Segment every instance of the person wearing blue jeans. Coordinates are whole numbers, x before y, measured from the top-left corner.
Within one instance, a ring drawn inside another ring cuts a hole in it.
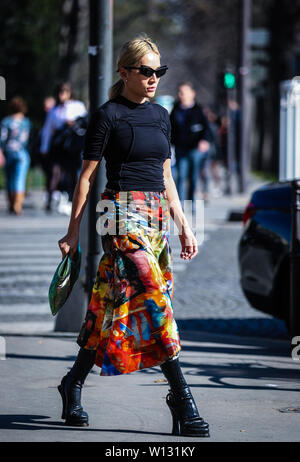
[[[10,115],[1,120],[0,127],[0,148],[3,152],[5,159],[5,165],[6,187],[9,206],[7,212],[22,215],[22,208],[25,195],[27,173],[31,162],[30,155],[28,150],[31,128],[31,121],[24,115],[27,111],[27,106],[23,98],[16,96],[11,100],[9,105],[10,109]]]
[[[197,188],[199,173],[202,180],[202,191],[204,200],[207,201],[208,187],[208,178],[207,174],[208,160],[208,152],[201,152],[197,149],[192,149],[187,151],[179,147],[176,150],[177,181],[178,193],[182,203],[185,197],[189,200],[195,201],[195,194]],[[186,180],[188,181],[187,195],[186,192]]]
[[[177,176],[177,187],[180,200],[183,205],[184,198],[192,201],[192,210],[195,210],[195,192],[196,192],[199,173],[203,181],[203,199],[207,199],[208,186],[207,182],[206,167],[211,136],[208,120],[204,114],[202,108],[196,101],[196,93],[193,86],[190,82],[184,82],[178,85],[178,98],[170,115],[171,125],[171,143],[175,149]],[[186,182],[188,182],[188,190],[186,195]]]

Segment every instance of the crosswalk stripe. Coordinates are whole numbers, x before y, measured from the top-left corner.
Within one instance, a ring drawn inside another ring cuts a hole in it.
[[[42,266],[49,265],[58,265],[61,259],[58,257],[50,259],[49,257],[45,259],[41,257],[31,258],[28,255],[28,258],[19,258],[17,257],[13,258],[0,259],[0,262],[1,268],[3,264],[7,266],[12,265],[29,265],[34,268],[34,265],[39,265],[41,264]]]
[[[0,274],[0,288],[1,290],[1,286],[13,285],[22,283],[30,284],[34,284],[38,283],[39,285],[43,285],[48,284],[50,280],[48,276],[42,277],[38,271],[34,274],[28,275],[26,271],[22,274],[16,273],[13,278],[12,278],[4,273],[3,272],[3,277],[1,273]]]
[[[44,314],[44,313],[53,315],[50,312],[50,308],[49,303],[40,303],[36,306],[32,304],[28,304],[24,303],[20,304],[0,304],[0,314],[4,314],[12,316],[15,316],[19,314],[33,314],[35,313],[40,314]]]
[[[29,333],[53,332],[55,323],[54,319],[50,321],[36,322],[26,322],[28,321],[20,322],[1,322],[0,327],[0,334],[4,334],[8,332],[11,333],[22,333],[31,332]]]
[[[39,263],[39,267],[37,268],[33,266],[30,268],[26,262],[21,263],[19,262],[9,265],[5,265],[1,264],[0,269],[1,269],[0,274],[0,278],[2,274],[13,274],[23,272],[25,275],[25,273],[30,274],[30,273],[37,274],[44,274],[51,273],[55,270],[57,265],[54,264],[50,265],[47,263],[43,262]],[[1,285],[1,280],[0,283]]]
[[[32,269],[25,266],[22,268],[7,268],[3,270],[3,266],[1,266],[0,275],[0,286],[1,284],[2,277],[9,276],[10,278],[13,277],[25,275],[26,276],[34,277],[34,275],[41,276],[47,276],[53,273],[53,269],[51,267],[51,272],[49,269],[45,268],[38,268],[38,269],[33,267]],[[38,278],[37,281],[39,280]]]
[[[27,240],[24,238],[21,242],[17,240],[13,240],[11,237],[9,240],[4,240],[2,235],[1,237],[0,246],[0,249],[19,248],[23,248],[27,250],[34,249],[37,247],[40,247],[45,250],[53,248],[53,243],[54,241],[58,248],[58,245],[56,239],[46,240],[43,237],[43,240],[37,241],[36,239],[32,240],[31,238]]]
[[[12,257],[21,256],[26,256],[30,257],[41,256],[51,256],[56,257],[57,255],[61,255],[61,251],[57,248],[51,250],[37,249],[24,249],[20,250],[16,248],[14,249],[0,249],[0,258],[14,256]]]
[[[16,287],[4,287],[4,288],[0,286],[0,301],[2,298],[17,297],[24,298],[30,296],[45,296],[46,293],[47,295],[46,287],[41,288],[35,284],[31,286],[27,285],[26,286],[21,288],[21,290]]]

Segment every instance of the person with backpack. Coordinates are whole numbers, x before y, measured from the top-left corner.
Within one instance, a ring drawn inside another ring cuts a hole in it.
[[[77,182],[81,167],[82,159],[82,154],[88,123],[88,115],[81,117],[79,117],[71,123],[68,121],[63,125],[61,129],[55,132],[52,140],[51,147],[52,158],[58,162],[61,170],[61,174],[60,178],[64,189],[68,196],[68,203],[72,202],[74,190]]]
[[[51,167],[52,173],[49,189],[46,210],[51,212],[52,208],[52,203],[53,193],[57,188],[63,177],[63,171],[64,161],[62,158],[61,153],[57,148],[57,138],[60,139],[66,123],[71,126],[77,118],[87,116],[87,111],[84,103],[78,100],[74,99],[70,83],[66,82],[61,82],[56,87],[55,95],[56,99],[56,104],[48,113],[41,134],[41,154],[48,156]]]

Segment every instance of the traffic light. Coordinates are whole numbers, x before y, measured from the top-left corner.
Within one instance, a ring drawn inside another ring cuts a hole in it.
[[[223,83],[225,88],[227,89],[231,89],[235,88],[236,84],[236,79],[235,75],[231,72],[228,71],[224,73]]]

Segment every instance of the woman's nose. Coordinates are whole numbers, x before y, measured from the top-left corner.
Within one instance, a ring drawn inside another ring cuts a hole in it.
[[[154,83],[156,83],[159,79],[154,72],[153,75],[150,77],[149,82]]]

